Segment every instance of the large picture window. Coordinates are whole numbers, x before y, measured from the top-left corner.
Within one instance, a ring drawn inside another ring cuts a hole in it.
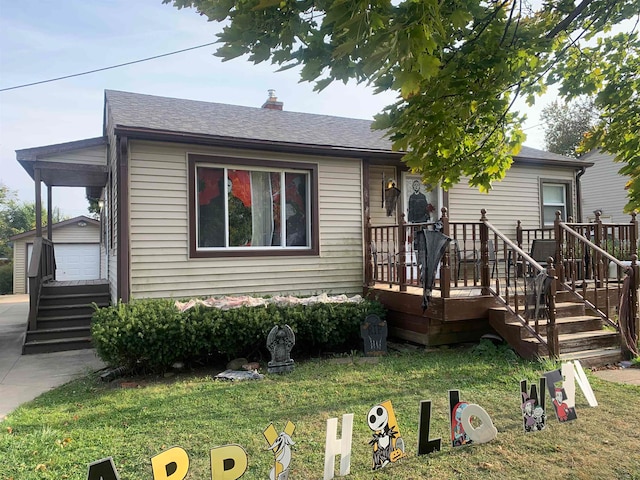
[[[241,255],[245,252],[258,252],[265,254],[280,252],[314,252],[315,244],[313,234],[315,165],[304,169],[302,164],[267,163],[240,165],[236,163],[212,163],[210,158],[207,162],[200,161],[203,157],[191,161],[193,176],[191,212],[192,210],[192,256],[214,256],[221,253]]]

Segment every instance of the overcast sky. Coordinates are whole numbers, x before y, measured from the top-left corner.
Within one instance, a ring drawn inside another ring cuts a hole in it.
[[[109,89],[198,100],[259,107],[267,97],[267,89],[274,89],[285,110],[370,119],[386,105],[394,101],[393,94],[375,95],[364,86],[335,84],[320,93],[313,92],[311,83],[298,83],[297,71],[275,72],[276,68],[268,64],[255,65],[242,58],[223,63],[212,55],[217,47],[212,46],[147,62],[51,83],[0,92],[0,182],[17,192],[21,200],[31,202],[35,200],[33,181],[16,161],[15,150],[102,136],[104,90]],[[193,10],[179,10],[158,0],[19,0],[0,0],[0,89],[100,68],[170,52],[215,41],[219,25],[207,21]],[[66,216],[87,214],[84,189],[53,188],[53,203]],[[535,108],[524,110],[529,118],[525,126],[528,137],[525,145],[543,149],[543,131],[537,126],[540,109],[553,99],[542,99]]]

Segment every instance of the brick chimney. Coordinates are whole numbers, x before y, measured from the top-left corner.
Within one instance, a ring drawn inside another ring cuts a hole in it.
[[[269,90],[268,91],[269,96],[268,98],[262,106],[262,108],[266,109],[279,110],[283,110],[283,102],[279,102],[276,97],[275,94],[275,90],[271,89]]]

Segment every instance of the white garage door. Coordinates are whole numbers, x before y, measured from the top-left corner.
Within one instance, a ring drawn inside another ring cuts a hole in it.
[[[55,244],[54,248],[56,263],[56,280],[88,280],[100,278],[100,248],[99,244]],[[33,247],[30,243],[28,250],[28,257],[30,262]]]

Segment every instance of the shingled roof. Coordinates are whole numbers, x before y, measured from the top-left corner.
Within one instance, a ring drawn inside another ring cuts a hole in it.
[[[327,147],[332,149],[392,154],[391,141],[384,136],[384,132],[371,129],[372,121],[359,119],[249,107],[149,95],[110,90],[105,90],[105,112],[116,129],[127,131],[135,130],[163,134],[183,134],[221,138],[230,140],[267,142],[285,145],[299,145],[309,147]],[[590,166],[587,162],[524,146],[516,157],[516,161],[560,164],[568,166]]]

